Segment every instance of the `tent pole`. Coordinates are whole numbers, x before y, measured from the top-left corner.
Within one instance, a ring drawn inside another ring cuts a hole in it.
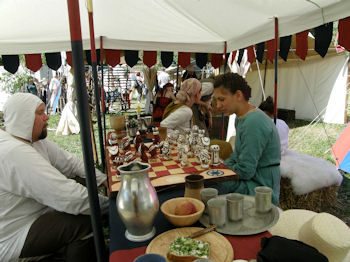
[[[227,66],[228,59],[227,48],[227,43],[225,40],[224,45],[224,53],[225,57],[224,66],[224,74],[225,74]],[[221,140],[224,140],[224,113],[223,112],[221,116],[222,120],[221,133]]]
[[[278,64],[278,27],[278,18],[276,17],[274,17],[275,29],[275,66],[275,78],[274,95],[274,122],[276,125],[277,117],[277,82]]]
[[[100,36],[100,60],[101,78],[101,88],[102,106],[103,125],[103,132],[105,144],[104,143],[105,147],[107,146],[106,131],[106,119],[105,115],[106,111],[105,102],[104,87],[103,64],[103,38],[104,37]],[[106,171],[107,174],[107,169],[106,165],[104,170]],[[108,179],[107,180],[108,182]]]
[[[88,115],[89,109],[84,70],[83,50],[81,32],[81,28],[79,8],[79,0],[67,0],[71,42],[74,74],[74,78],[77,95],[77,101],[79,121],[81,128],[81,132],[80,132],[82,147],[88,194],[90,207],[92,228],[93,229],[95,246],[97,259],[100,262],[108,261],[105,255],[105,246],[102,229],[102,224],[101,213],[99,204],[95,170],[92,151],[91,138]]]
[[[102,128],[101,118],[100,103],[100,91],[98,83],[97,66],[97,58],[95,45],[94,26],[93,21],[93,17],[92,0],[87,0],[88,11],[89,21],[90,34],[91,52],[91,59],[92,69],[94,81],[94,92],[95,98],[96,114],[98,125],[99,140],[100,148],[101,160],[102,164],[102,168],[104,171],[106,166],[105,164],[104,143]]]

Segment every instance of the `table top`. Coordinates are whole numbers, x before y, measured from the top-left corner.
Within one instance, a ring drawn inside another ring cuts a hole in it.
[[[156,231],[156,235],[150,240],[142,242],[134,242],[130,241],[125,238],[125,227],[119,216],[116,206],[116,198],[110,198],[110,262],[132,262],[136,257],[145,253],[147,246],[154,238],[162,233],[175,228],[164,216],[159,209],[154,224]],[[246,236],[234,236],[222,234],[232,245],[234,252],[234,259],[246,259],[244,260],[256,259],[257,255],[261,248],[260,244],[262,237],[271,237],[270,233],[267,231],[259,234]],[[183,196],[185,190],[181,189],[175,190],[168,190],[157,193],[160,205],[168,199],[176,197]],[[191,227],[204,227],[198,221]],[[220,186],[214,185],[212,187],[219,189],[219,194],[222,194]]]
[[[227,181],[233,179],[238,179],[238,175],[232,170],[228,168],[222,163],[216,166],[210,165],[208,169],[202,168],[201,166],[194,157],[189,158],[189,164],[183,168],[178,159],[176,147],[174,145],[171,154],[171,159],[165,159],[158,154],[155,158],[148,160],[151,167],[149,171],[149,175],[152,184],[155,188],[158,187],[183,184],[185,181],[184,177],[190,174],[202,174],[205,180],[211,180],[212,183]],[[111,194],[115,196],[119,190],[121,178],[117,176],[117,169],[113,162],[107,146],[106,154],[108,178],[110,187]],[[131,148],[134,153],[136,150],[132,144]],[[148,146],[152,143],[146,143]]]

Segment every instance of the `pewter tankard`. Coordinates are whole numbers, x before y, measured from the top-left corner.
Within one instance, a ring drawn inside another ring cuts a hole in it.
[[[128,240],[137,242],[141,242],[152,238],[155,234],[155,229],[153,225],[155,217],[159,209],[159,201],[155,190],[150,181],[148,174],[150,168],[149,164],[140,162],[136,160],[125,165],[119,166],[118,169],[122,178],[121,181],[121,186],[116,200],[117,209],[121,219],[126,227],[125,235]]]

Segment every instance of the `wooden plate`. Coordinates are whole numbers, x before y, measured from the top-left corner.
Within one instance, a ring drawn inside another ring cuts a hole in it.
[[[210,242],[210,255],[209,259],[214,261],[227,262],[232,262],[234,255],[232,247],[229,241],[225,237],[218,233],[214,231],[211,232],[194,239]],[[166,257],[170,244],[174,241],[176,237],[183,236],[187,236],[193,233],[202,229],[198,227],[185,227],[181,228],[177,228],[163,233],[158,236],[151,241],[146,250],[146,253],[154,253],[159,254]]]

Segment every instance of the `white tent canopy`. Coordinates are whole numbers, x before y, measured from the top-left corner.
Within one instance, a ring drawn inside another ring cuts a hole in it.
[[[330,22],[350,16],[350,0],[266,0],[262,1],[250,0],[141,0],[93,0],[96,47],[100,48],[100,36],[103,36],[103,45],[104,49],[177,51],[219,53],[223,53],[226,41],[228,52],[274,38],[274,21],[273,17],[277,17],[279,22],[279,37],[294,34]],[[1,12],[0,21],[0,54],[22,54],[67,51],[71,51],[67,4],[67,0],[0,0],[0,7]],[[80,0],[80,12],[82,27],[83,49],[90,49],[88,19],[86,5],[84,0]]]

